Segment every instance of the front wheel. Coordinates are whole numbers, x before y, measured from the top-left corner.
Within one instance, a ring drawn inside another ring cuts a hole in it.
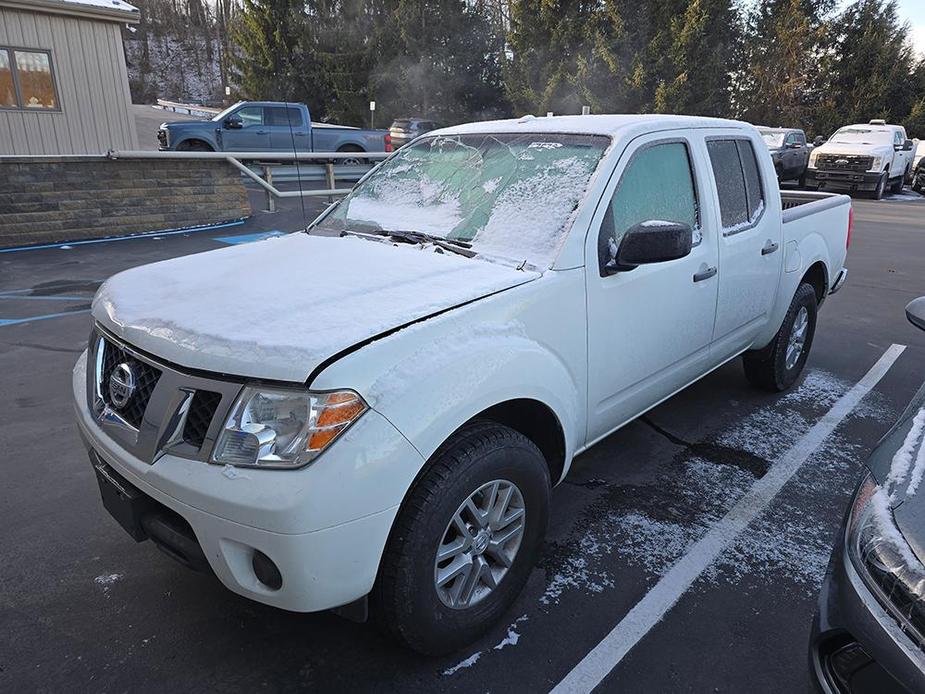
[[[890,192],[893,194],[898,194],[902,193],[904,185],[904,176],[900,176],[893,182],[890,188]]]
[[[877,186],[872,194],[873,199],[878,200],[882,199],[886,189],[887,179],[887,173],[882,173],[878,181]]]
[[[802,283],[797,290],[781,326],[771,343],[763,349],[746,352],[743,356],[743,364],[746,377],[753,386],[773,392],[781,392],[788,389],[796,381],[803,369],[812,345],[817,320],[817,300],[815,290],[809,283]]]
[[[490,422],[477,422],[458,431],[438,450],[425,474],[414,484],[399,513],[384,553],[371,602],[374,618],[387,633],[417,652],[434,655],[451,652],[477,639],[502,617],[521,591],[537,559],[546,528],[551,484],[545,458],[530,440],[510,428]]]

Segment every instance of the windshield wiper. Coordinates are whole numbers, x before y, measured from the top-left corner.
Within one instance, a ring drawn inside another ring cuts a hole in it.
[[[388,230],[372,228],[368,230],[343,230],[341,235],[348,234],[362,236],[379,236],[414,244],[429,243],[445,250],[467,257],[473,257],[478,254],[471,250],[471,243],[455,239],[450,239],[413,230]]]

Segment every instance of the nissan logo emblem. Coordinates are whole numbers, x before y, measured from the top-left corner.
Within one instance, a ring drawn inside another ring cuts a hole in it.
[[[113,406],[118,409],[122,408],[129,402],[136,388],[136,381],[135,376],[130,366],[126,363],[120,363],[112,372],[109,379],[109,389],[110,399]]]

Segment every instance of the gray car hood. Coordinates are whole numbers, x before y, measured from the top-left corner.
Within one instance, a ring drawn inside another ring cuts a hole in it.
[[[190,368],[254,378],[302,382],[325,360],[358,343],[430,315],[537,278],[537,273],[520,271],[482,260],[436,251],[433,246],[400,245],[352,237],[334,238],[297,234],[169,260],[125,271],[107,280],[94,298],[92,313],[97,322],[128,343],[174,364]]]

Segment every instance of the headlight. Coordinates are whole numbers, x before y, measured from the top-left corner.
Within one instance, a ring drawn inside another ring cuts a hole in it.
[[[817,159],[820,153],[814,150],[810,154],[808,162],[809,167],[815,168]]]
[[[898,620],[905,630],[917,632],[916,638],[922,643],[925,632],[925,566],[915,555],[896,525],[888,493],[868,475],[860,486],[853,501],[848,521],[847,544],[849,555],[858,572],[884,605]]]
[[[871,166],[871,171],[879,171],[883,163],[883,157],[878,156],[873,158],[873,162]]]
[[[221,464],[275,468],[294,468],[306,465],[315,458],[368,409],[361,397],[353,391],[338,391],[327,393],[312,393],[304,390],[245,387],[232,408],[213,451],[212,461]]]

